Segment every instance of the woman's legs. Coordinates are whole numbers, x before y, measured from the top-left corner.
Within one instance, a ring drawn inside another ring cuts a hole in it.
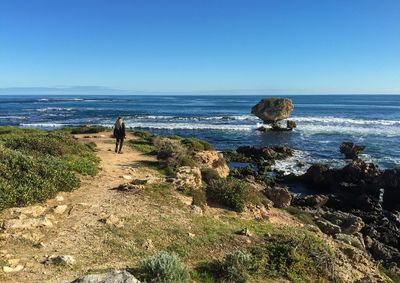
[[[118,153],[122,153],[121,152],[123,145],[124,139],[122,138],[120,139],[119,140],[119,149]]]

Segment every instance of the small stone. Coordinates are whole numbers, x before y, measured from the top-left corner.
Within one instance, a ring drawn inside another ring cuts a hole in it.
[[[119,227],[122,227],[123,225],[122,221],[116,216],[112,214],[102,219],[100,219],[101,222],[107,225]]]
[[[132,180],[133,179],[132,176],[128,175],[123,175],[122,178],[126,180]]]
[[[203,215],[201,214],[203,214],[203,210],[198,206],[194,205],[190,205],[190,209],[193,214]]]
[[[238,233],[238,234],[243,235],[249,237],[253,236],[252,235],[249,230],[248,228],[245,228],[241,229]]]
[[[53,213],[56,214],[62,214],[67,210],[68,206],[66,205],[58,205],[53,208]]]
[[[73,256],[69,255],[51,255],[51,256],[47,258],[45,262],[46,264],[65,265],[71,266],[75,264],[76,262]]]
[[[195,236],[195,234],[189,232],[188,235],[190,238],[194,238]]]
[[[21,259],[8,259],[8,264],[11,266],[15,266],[19,264],[20,260]]]
[[[56,196],[55,200],[56,198],[56,201],[60,202],[64,201],[64,197],[62,196]]]
[[[154,249],[154,245],[151,239],[147,239],[143,244],[144,245],[142,245],[145,249],[150,250]]]
[[[22,265],[17,265],[16,267],[4,266],[3,267],[3,271],[6,273],[18,272],[22,270],[23,270],[24,266]]]

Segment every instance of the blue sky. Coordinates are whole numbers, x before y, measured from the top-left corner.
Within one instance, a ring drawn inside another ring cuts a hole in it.
[[[202,0],[163,1],[139,0],[0,0],[0,88],[19,87],[47,87],[100,86],[116,89],[167,92],[178,92],[299,93],[400,93],[400,1],[394,0]]]

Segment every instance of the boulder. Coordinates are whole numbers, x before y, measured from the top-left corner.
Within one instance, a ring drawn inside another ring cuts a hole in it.
[[[340,146],[340,152],[344,154],[346,159],[358,159],[358,155],[362,153],[365,148],[365,146],[357,145],[351,142],[343,142]]]
[[[178,168],[175,176],[173,180],[173,182],[178,189],[184,189],[189,188],[198,189],[202,187],[202,177],[200,169],[197,167],[183,166]]]
[[[382,175],[382,182],[385,188],[383,198],[383,207],[391,211],[400,211],[400,201],[399,203],[400,197],[400,169],[393,169],[391,170],[386,170]]]
[[[196,152],[195,154],[195,158],[198,163],[203,167],[213,169],[216,171],[221,178],[226,178],[229,174],[229,168],[222,154],[215,151],[209,150],[211,151],[204,151]]]
[[[285,126],[289,129],[293,129],[297,127],[297,126],[296,122],[291,120],[287,120],[287,125]]]
[[[329,221],[322,218],[314,221],[316,225],[317,225],[322,232],[328,235],[334,235],[340,233],[341,233],[341,229],[339,225],[334,224]]]
[[[124,270],[113,270],[106,273],[98,274],[93,274],[80,277],[70,282],[71,283],[140,283],[140,281],[133,276],[133,275],[128,272]]]
[[[270,188],[266,188],[263,192],[267,197],[269,199],[274,203],[274,206],[280,208],[284,208],[290,206],[292,198],[292,196],[288,190],[287,188],[279,187],[272,187]]]
[[[258,103],[252,107],[251,112],[253,114],[262,120],[266,123],[271,124],[281,120],[289,118],[290,115],[294,108],[291,100],[286,98],[266,98],[268,99],[263,99]]]
[[[359,217],[352,214],[338,211],[334,211],[330,212],[325,212],[321,214],[321,217],[338,226],[341,228],[341,232],[347,234],[354,234],[361,231],[361,230],[365,225],[362,219]]]
[[[319,208],[323,206],[328,202],[329,198],[328,196],[324,195],[309,195],[305,196],[298,196],[293,199],[292,204],[292,205],[299,206],[310,207],[315,208]]]

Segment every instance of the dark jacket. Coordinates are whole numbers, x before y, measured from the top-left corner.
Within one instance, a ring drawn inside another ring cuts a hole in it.
[[[124,139],[125,137],[125,125],[126,124],[122,123],[122,127],[119,129],[114,128],[114,132],[113,134],[115,138],[120,139]]]

